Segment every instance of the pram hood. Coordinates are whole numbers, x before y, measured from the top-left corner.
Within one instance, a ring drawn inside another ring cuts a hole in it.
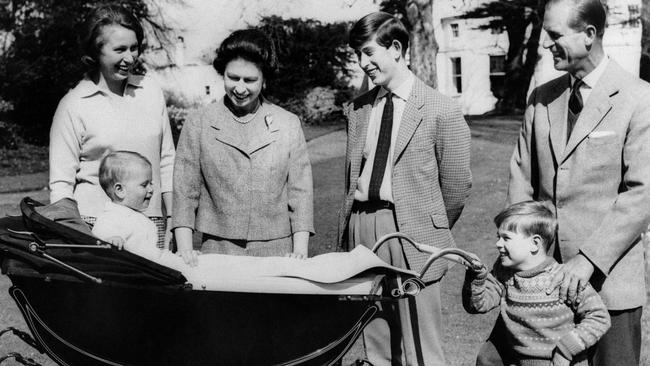
[[[40,241],[50,244],[68,244],[88,246],[76,248],[47,248],[47,253],[58,260],[94,277],[101,278],[104,284],[111,285],[140,286],[183,287],[186,281],[183,275],[179,272],[157,264],[126,251],[119,250],[93,236],[79,217],[75,200],[64,199],[46,206],[28,197],[21,200],[20,207],[23,217],[8,217],[0,219],[0,259],[7,259],[2,261],[2,273],[9,275],[28,276],[84,281],[79,275],[43,256],[38,250]],[[53,218],[45,217],[41,212]]]

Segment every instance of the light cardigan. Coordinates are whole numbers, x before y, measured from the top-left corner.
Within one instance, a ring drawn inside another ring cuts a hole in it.
[[[101,159],[111,151],[120,150],[135,151],[145,156],[152,164],[154,192],[149,208],[143,213],[148,216],[162,216],[162,192],[172,192],[173,165],[175,154],[164,97],[161,89],[151,78],[131,75],[128,79],[124,94],[120,97],[100,88],[87,77],[80,81],[78,85],[67,93],[60,102],[54,116],[50,134],[49,160],[50,170],[50,201],[54,202],[67,197],[75,199],[78,203],[80,215],[96,217],[103,209],[108,198],[98,183],[98,170]]]
[[[222,99],[202,108],[197,114],[186,119],[179,141],[175,164],[172,227],[187,227],[212,235],[228,239],[253,240],[268,240],[286,237],[296,232],[304,231],[313,232],[313,192],[311,167],[300,121],[297,116],[264,100],[255,118],[263,119],[253,134],[243,139],[233,125],[232,115]]]
[[[571,360],[579,356],[572,365],[587,365],[584,351],[595,344],[611,326],[609,314],[601,298],[590,285],[580,292],[578,298],[579,302],[570,306],[559,300],[559,288],[555,288],[550,294],[546,294],[546,290],[550,285],[558,263],[550,256],[540,265],[532,269],[524,271],[516,271],[502,267],[497,261],[491,273],[487,273],[487,269],[478,273],[468,270],[463,287],[463,304],[468,313],[484,313],[498,306],[507,331],[509,346],[515,351],[517,359],[516,365],[529,366],[548,365],[553,352],[556,348],[567,358]]]

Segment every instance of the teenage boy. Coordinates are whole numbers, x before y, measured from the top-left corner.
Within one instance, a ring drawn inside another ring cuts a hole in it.
[[[459,107],[449,98],[428,87],[409,70],[405,58],[410,36],[398,18],[383,12],[375,12],[360,19],[350,31],[349,44],[355,51],[360,66],[376,87],[352,101],[344,110],[347,117],[346,184],[345,200],[339,216],[339,246],[349,251],[358,245],[372,246],[378,238],[385,234],[398,231],[413,237],[416,241],[441,248],[455,246],[450,229],[460,216],[471,187],[470,160],[470,133]],[[380,316],[365,328],[363,338],[367,356],[372,365],[446,365],[442,349],[442,319],[439,282],[448,268],[438,260],[423,277],[428,286],[417,297],[391,304],[380,304]],[[403,249],[398,240],[393,240],[382,247],[379,255],[390,264],[420,270],[428,256],[405,244]]]

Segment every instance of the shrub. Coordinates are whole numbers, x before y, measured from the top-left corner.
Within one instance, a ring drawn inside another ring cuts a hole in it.
[[[304,122],[314,124],[327,123],[338,113],[340,114],[341,95],[350,96],[349,81],[352,73],[347,66],[353,62],[353,52],[347,45],[347,35],[350,24],[341,22],[328,24],[324,24],[316,20],[284,19],[277,16],[262,17],[258,27],[270,36],[275,45],[279,61],[278,77],[267,84],[266,95],[275,103],[299,115]]]
[[[71,0],[67,1],[40,0],[36,1],[0,1],[0,32],[11,33],[12,43],[0,51],[0,97],[12,102],[15,108],[12,117],[26,141],[42,144],[47,143],[49,129],[56,106],[65,93],[77,83],[83,74],[83,67],[80,61],[80,53],[77,40],[80,25],[87,11],[97,4],[114,3],[127,7],[147,23],[150,16],[144,0]]]
[[[196,101],[188,99],[184,96],[177,93],[171,90],[165,90],[164,92],[171,130],[175,145],[177,144],[183,125],[189,112],[201,105],[200,101]]]

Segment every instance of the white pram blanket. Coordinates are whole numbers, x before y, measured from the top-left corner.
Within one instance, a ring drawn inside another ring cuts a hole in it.
[[[187,280],[197,290],[202,290],[237,292],[327,294],[356,295],[371,295],[381,293],[381,288],[376,287],[377,275],[388,273],[400,274],[403,282],[418,276],[416,272],[391,266],[383,261],[367,248],[360,246],[349,252],[339,252],[323,254],[305,260],[283,257],[256,257],[221,255],[217,254],[199,255],[199,266],[181,270]],[[414,287],[408,287],[415,291]]]

